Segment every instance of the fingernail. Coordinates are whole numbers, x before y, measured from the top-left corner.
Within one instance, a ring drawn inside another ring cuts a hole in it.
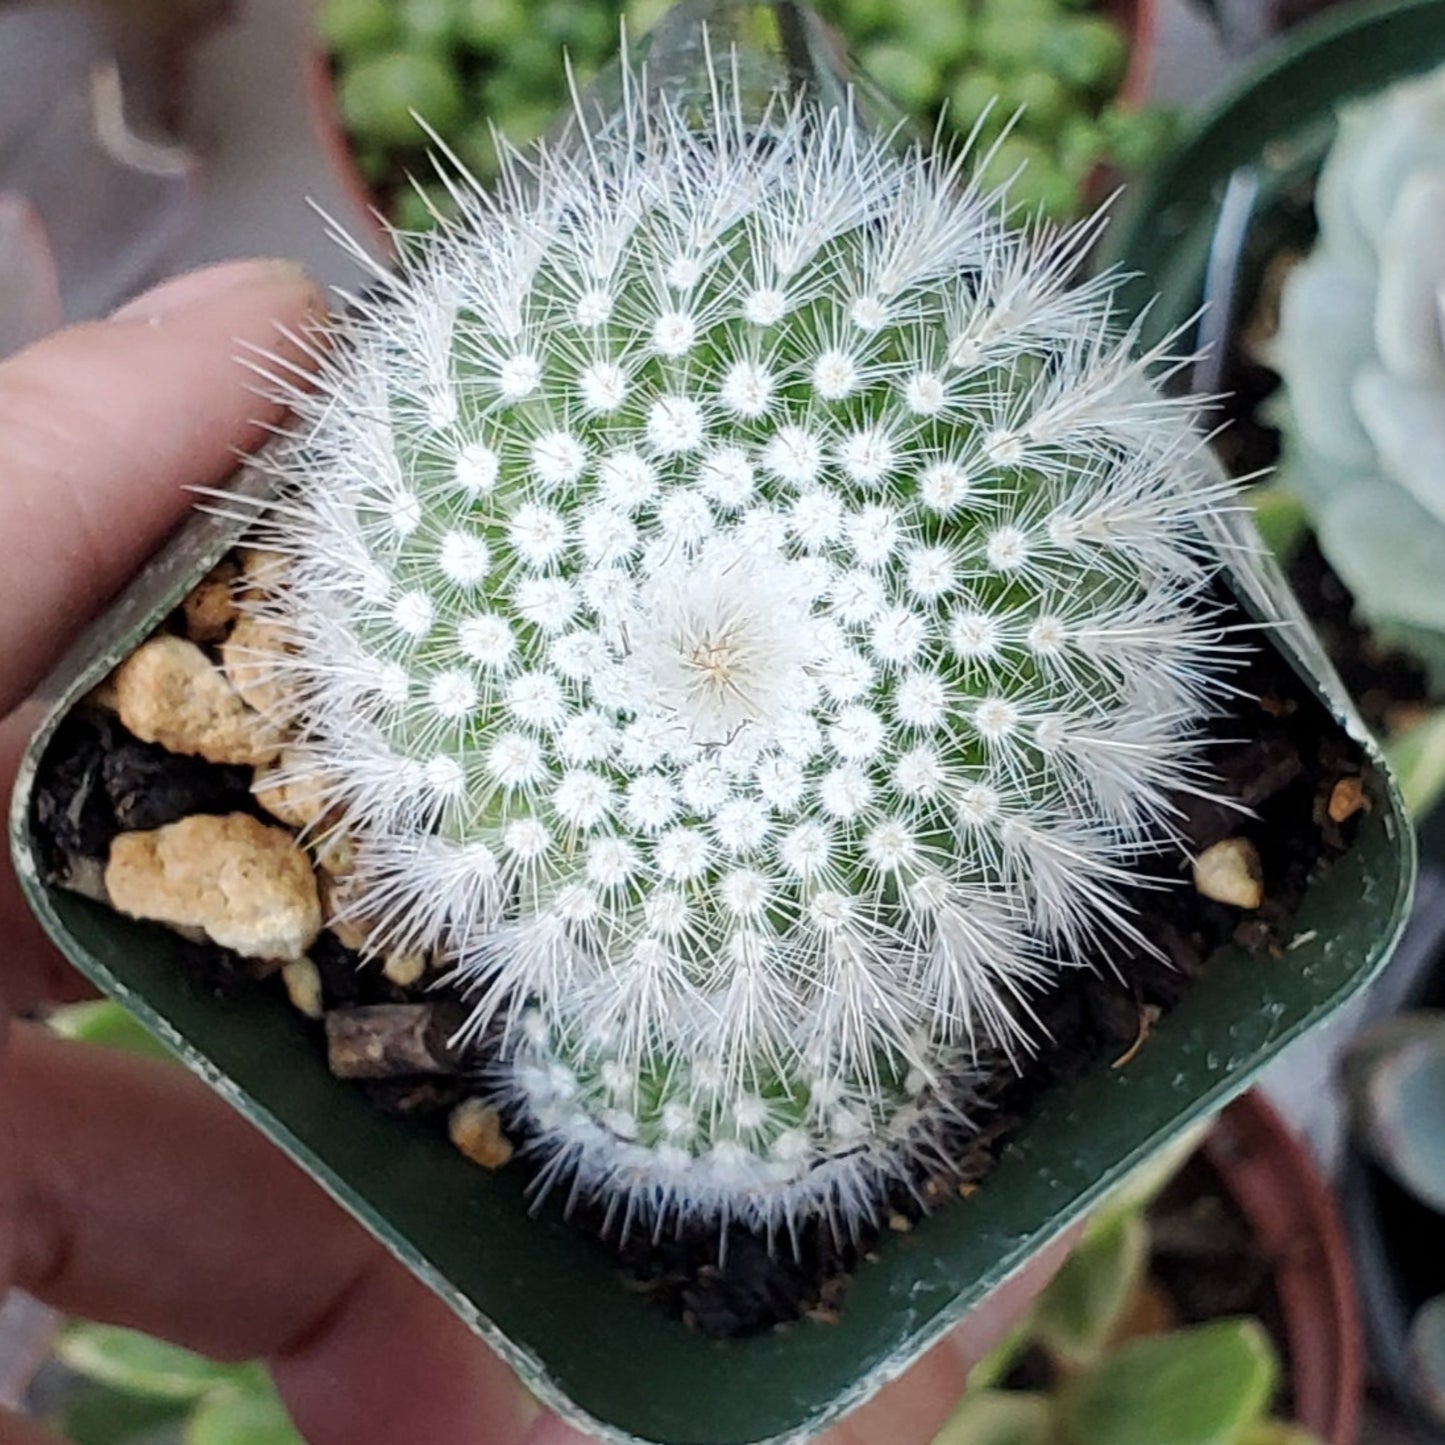
[[[275,259],[249,259],[223,263],[175,276],[127,302],[112,313],[112,321],[154,321],[234,290],[262,285],[312,285],[304,269],[290,261]]]

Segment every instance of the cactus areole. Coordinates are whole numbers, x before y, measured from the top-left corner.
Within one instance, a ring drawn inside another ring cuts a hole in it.
[[[1169,795],[1210,786],[1201,745],[1233,652],[1207,599],[1220,556],[1204,519],[1230,499],[1201,467],[1187,405],[1163,399],[1112,318],[1112,280],[1072,284],[1092,230],[1009,225],[1004,196],[969,184],[978,157],[913,150],[805,97],[748,116],[726,62],[716,63],[708,104],[679,107],[628,72],[621,107],[554,147],[511,155],[493,194],[454,180],[460,218],[404,243],[402,262],[318,346],[320,385],[294,395],[295,429],[270,453],[278,484],[252,534],[285,559],[284,578],[260,604],[305,772],[343,812],[358,849],[356,907],[387,945],[441,950],[466,986],[497,1094],[530,1131],[540,1186],[596,1198],[626,1223],[740,1222],[783,1234],[818,1216],[845,1230],[875,1215],[889,1186],[940,1163],[944,1135],[967,1121],[981,1065],[1047,1046],[1029,1004],[1052,980],[1132,928],[1117,891],[1172,839]]]

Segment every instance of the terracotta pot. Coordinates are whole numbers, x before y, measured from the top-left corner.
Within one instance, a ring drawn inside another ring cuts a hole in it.
[[[348,228],[365,233],[379,254],[390,255],[394,244],[381,207],[371,187],[356,165],[350,141],[340,116],[330,57],[324,48],[316,48],[307,58],[307,87],[312,120],[320,148],[330,164],[340,188],[352,203],[352,216],[345,218]],[[1127,108],[1140,108],[1149,100],[1157,49],[1158,0],[1106,0],[1102,7],[1130,37],[1130,59],[1116,97]],[[1089,185],[1088,194],[1102,199],[1117,184],[1117,176],[1101,167],[1099,177]]]
[[[1158,0],[1110,0],[1105,8],[1130,38],[1130,56],[1127,69],[1116,96],[1117,102],[1131,109],[1140,108],[1147,102],[1151,94],[1157,49],[1158,18]]]
[[[328,162],[340,189],[350,202],[352,215],[339,219],[349,230],[365,234],[379,255],[390,256],[393,250],[392,238],[381,211],[368,183],[357,167],[348,136],[341,120],[330,60],[326,50],[317,48],[307,56],[307,92],[312,121],[319,147]]]
[[[1270,1264],[1285,1326],[1287,1365],[1293,1389],[1297,1422],[1331,1445],[1356,1445],[1364,1385],[1364,1347],[1349,1248],[1333,1195],[1309,1152],[1257,1090],[1243,1096],[1222,1113],[1201,1149],[1227,1193],[1248,1220],[1263,1256]]]

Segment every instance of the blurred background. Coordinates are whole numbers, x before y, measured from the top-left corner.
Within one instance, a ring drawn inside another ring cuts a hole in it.
[[[667,7],[659,0],[211,0],[0,0],[0,357],[65,322],[99,316],[165,275],[233,256],[293,257],[342,293],[365,283],[357,252],[384,259],[392,244],[388,227],[425,228],[449,207],[445,191],[429,179],[426,141],[414,111],[482,182],[496,173],[495,125],[519,143],[541,133],[566,100],[565,50],[582,83],[614,53],[621,23],[640,33]],[[1168,162],[1209,106],[1320,5],[1284,0],[825,0],[817,6],[839,29],[862,66],[923,129],[978,135],[992,149],[987,179],[1015,177],[1018,204],[1063,223]],[[1285,1157],[1270,1103],[1307,1143],[1324,1181],[1348,1176],[1347,1109],[1335,1084],[1341,1051],[1365,1019],[1391,1010],[1440,976],[1445,883],[1427,870],[1413,932],[1382,986],[1367,1000],[1290,1052],[1265,1079],[1262,1096],[1180,1174],[1160,1179],[1121,1216],[1092,1234],[1089,1255],[1038,1319],[1035,1334],[979,1383],[1027,1386],[1101,1362],[1122,1341],[1240,1313],[1263,1320],[1282,1362],[1267,1391],[1281,1420],[1314,1388],[1300,1373],[1329,1374],[1359,1320],[1352,1300],[1336,1341],[1313,1361],[1300,1356],[1273,1282],[1282,1242],[1264,1240],[1220,1185],[1232,1149]],[[296,1440],[258,1367],[223,1368],[126,1332],[67,1324],[20,1296],[0,1308],[0,1404],[29,1407],[83,1445],[292,1445]],[[1235,1434],[1200,1435],[1197,1445],[1282,1445],[1318,1438],[1344,1445],[1425,1445],[1445,1436],[1395,1399],[1378,1352],[1362,1378],[1369,1396],[1309,1421],[1310,1437],[1252,1418]],[[153,1047],[108,1004],[59,1015],[55,1026],[117,1047]],[[1130,1434],[1099,1445],[1171,1445],[1142,1414]],[[947,1443],[1025,1440],[963,1423]],[[1056,1315],[1073,1307],[1088,1326],[1068,1334]],[[1433,1256],[1445,1259],[1445,1231],[1434,1217]],[[1210,1294],[1209,1278],[1239,1287]]]

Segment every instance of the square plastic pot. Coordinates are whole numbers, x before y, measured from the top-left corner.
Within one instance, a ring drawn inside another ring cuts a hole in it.
[[[430,1129],[382,1115],[329,1071],[297,1013],[269,993],[244,1007],[221,1005],[181,963],[179,940],[162,928],[126,919],[46,883],[30,826],[40,756],[65,713],[139,643],[236,539],[237,524],[198,514],[79,643],[44,687],[49,711],[22,763],[9,824],[15,863],[30,901],[59,946],[97,986],[126,1005],[351,1212],[504,1356],[547,1404],[608,1440],[690,1445],[748,1445],[804,1439],[882,1386],[1151,1152],[1240,1092],[1279,1051],[1357,992],[1383,962],[1406,915],[1414,868],[1413,837],[1383,766],[1373,773],[1371,806],[1354,845],[1310,891],[1297,918],[1299,944],[1277,961],[1229,951],[1218,958],[1125,1069],[1101,1059],[1087,1076],[1047,1097],[975,1196],[944,1207],[907,1235],[890,1235],[850,1284],[838,1324],[795,1326],[732,1342],[704,1338],[623,1287],[607,1251],[569,1228],[552,1206],[530,1213],[522,1169],[481,1172]],[[1282,650],[1347,731],[1380,762],[1304,626],[1261,634]],[[1255,615],[1289,614],[1293,604],[1271,573],[1255,571],[1229,579],[1244,608]],[[235,485],[253,493],[265,484],[247,469]]]

